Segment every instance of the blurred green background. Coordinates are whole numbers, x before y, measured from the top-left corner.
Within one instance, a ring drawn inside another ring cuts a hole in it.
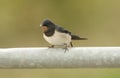
[[[75,34],[79,35],[82,37],[86,37],[90,39],[86,41],[73,41],[74,46],[120,46],[120,1],[118,0],[0,0],[0,46],[1,48],[24,47],[39,47],[48,46],[49,44],[43,39],[40,27],[39,26],[40,23],[43,19],[48,18],[50,19],[57,24],[62,26],[67,29],[71,31]],[[120,69],[21,69],[23,70],[17,69],[0,69],[0,77],[3,78],[57,78],[65,77],[73,78],[77,77],[88,78],[115,78],[120,77]]]

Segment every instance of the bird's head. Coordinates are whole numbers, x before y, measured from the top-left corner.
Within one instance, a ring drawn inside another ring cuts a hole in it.
[[[40,26],[43,31],[44,32],[48,32],[56,30],[55,29],[55,24],[51,21],[47,19],[46,20],[42,20],[44,21],[40,24]]]

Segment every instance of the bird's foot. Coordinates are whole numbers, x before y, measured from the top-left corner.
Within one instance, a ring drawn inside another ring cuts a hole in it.
[[[47,48],[54,48],[54,45],[52,45]]]
[[[62,48],[66,51],[63,52],[67,53],[65,52],[69,50],[67,44],[64,44],[64,48]]]
[[[65,53],[67,52],[65,51],[69,51],[68,47],[65,47],[63,48]]]

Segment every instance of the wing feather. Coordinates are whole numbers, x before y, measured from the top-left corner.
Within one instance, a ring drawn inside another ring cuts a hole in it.
[[[63,33],[66,33],[71,35],[71,32],[67,30],[62,27],[56,25],[56,30]]]

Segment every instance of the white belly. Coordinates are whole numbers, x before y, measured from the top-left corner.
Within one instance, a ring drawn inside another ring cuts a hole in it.
[[[52,45],[62,45],[67,44],[69,47],[71,40],[71,36],[70,35],[65,33],[61,33],[57,31],[55,31],[54,35],[50,37],[47,37],[44,33],[43,36],[47,42],[51,44]]]

